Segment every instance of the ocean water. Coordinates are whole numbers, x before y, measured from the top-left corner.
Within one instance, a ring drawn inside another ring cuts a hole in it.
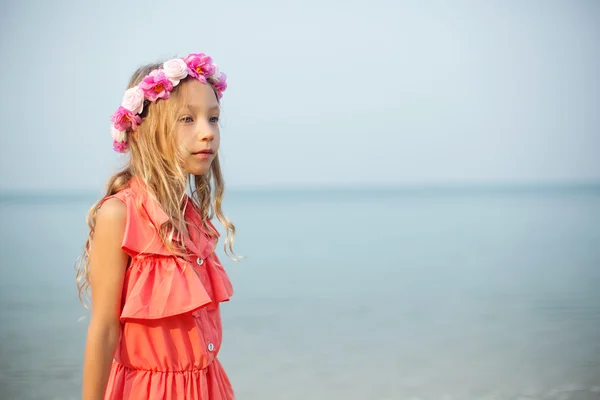
[[[229,192],[224,209],[237,227],[236,250],[248,258],[236,264],[219,253],[237,291],[231,301],[223,305],[224,341],[220,356],[240,400],[299,399],[389,400],[516,399],[600,399],[600,189],[572,190],[445,191],[287,192]],[[77,298],[73,265],[86,236],[85,213],[95,199],[87,196],[35,197],[4,196],[0,201],[0,399],[80,399],[82,362],[88,318]]]

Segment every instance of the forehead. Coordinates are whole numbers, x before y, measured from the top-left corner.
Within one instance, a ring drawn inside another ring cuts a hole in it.
[[[214,90],[210,84],[204,84],[195,79],[190,79],[186,84],[181,97],[182,105],[200,109],[209,109],[219,107],[219,104]]]

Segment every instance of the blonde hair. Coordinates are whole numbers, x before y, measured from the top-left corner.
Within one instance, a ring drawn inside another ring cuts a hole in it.
[[[189,234],[182,207],[188,185],[191,190],[191,199],[199,209],[205,230],[216,238],[216,233],[206,225],[206,219],[212,219],[215,214],[226,230],[224,249],[227,256],[237,262],[240,258],[232,249],[236,230],[234,224],[223,214],[222,205],[225,185],[217,153],[209,170],[205,175],[190,175],[184,170],[181,155],[175,144],[173,128],[182,97],[186,89],[186,82],[182,81],[170,94],[170,99],[146,104],[142,115],[143,121],[134,133],[128,132],[130,155],[125,167],[109,178],[105,196],[91,207],[86,218],[90,230],[82,253],[77,264],[77,282],[79,297],[82,302],[89,291],[89,261],[90,247],[94,232],[96,214],[106,198],[126,188],[133,177],[138,177],[146,186],[150,195],[155,198],[169,217],[168,221],[159,228],[159,234],[164,245],[175,254],[180,253],[182,240],[174,242],[176,236]],[[163,63],[153,63],[141,67],[135,71],[130,80],[128,88],[135,86],[153,70],[160,67]],[[211,179],[214,184],[214,192],[211,183]]]

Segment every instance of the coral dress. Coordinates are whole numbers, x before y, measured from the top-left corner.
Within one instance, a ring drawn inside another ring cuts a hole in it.
[[[140,182],[134,179],[126,189],[112,196],[121,200],[127,206],[127,220],[122,247],[132,258],[126,273],[123,290],[121,316],[122,329],[120,341],[115,354],[104,399],[135,400],[234,400],[232,387],[217,357],[221,345],[222,335],[219,302],[228,301],[233,292],[231,284],[213,249],[215,239],[210,238],[204,231],[190,230],[190,237],[185,243],[189,255],[185,258],[173,256],[161,242],[157,229],[169,219],[156,200],[149,196]],[[190,202],[185,211],[186,221],[202,228],[201,216]],[[218,233],[209,220],[208,225]]]

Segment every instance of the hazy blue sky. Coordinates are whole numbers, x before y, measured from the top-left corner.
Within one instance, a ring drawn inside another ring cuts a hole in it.
[[[99,189],[122,160],[111,149],[108,118],[120,102],[130,73],[142,63],[200,51],[211,55],[230,79],[223,103],[225,114],[221,155],[228,187],[261,186],[381,185],[482,182],[581,181],[600,180],[600,1],[509,1],[258,1],[10,1],[1,2],[0,49],[2,144],[0,162],[0,190],[25,189]]]

